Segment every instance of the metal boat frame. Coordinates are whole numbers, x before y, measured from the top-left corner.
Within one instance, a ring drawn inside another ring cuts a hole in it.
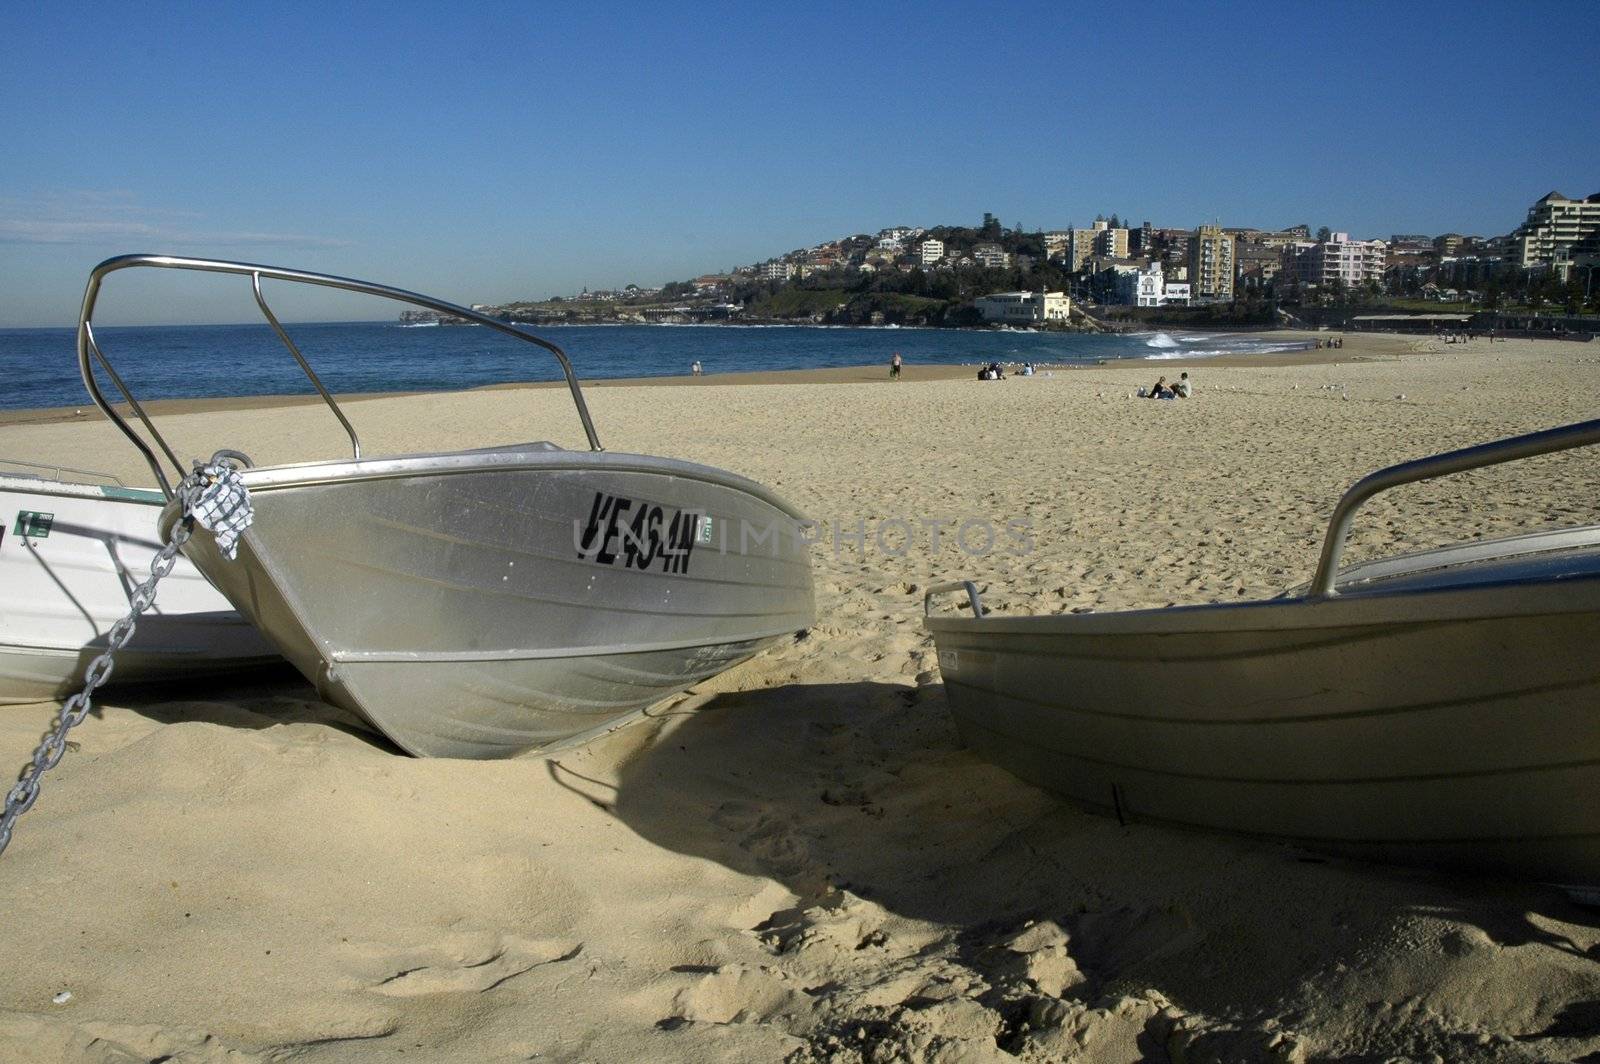
[[[92,269],[83,299],[77,335],[77,350],[80,373],[93,402],[134,445],[150,467],[161,490],[169,502],[174,496],[173,486],[154,449],[106,398],[93,372],[96,365],[103,369],[150,437],[182,479],[187,471],[125,382],[104,354],[94,334],[93,315],[102,283],[110,273],[129,268],[160,268],[248,276],[259,310],[349,436],[353,459],[362,457],[357,432],[269,306],[261,289],[262,278],[314,285],[384,298],[470,321],[551,352],[560,365],[592,451],[603,451],[578,381],[567,354],[555,344],[476,311],[415,292],[350,278],[255,264],[164,255],[134,254],[110,258]]]

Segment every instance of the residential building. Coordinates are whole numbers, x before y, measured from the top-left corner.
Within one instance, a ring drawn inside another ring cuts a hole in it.
[[[1067,322],[1070,312],[1070,299],[1062,292],[1022,292],[996,293],[979,298],[974,302],[985,321],[1012,324],[1033,324],[1049,322]]]
[[[1381,240],[1352,240],[1348,233],[1336,232],[1326,241],[1318,243],[1299,242],[1282,248],[1280,276],[1286,286],[1329,286],[1338,282],[1349,288],[1359,287],[1370,281],[1381,283],[1387,263],[1387,243]]]
[[[1431,243],[1432,248],[1440,257],[1453,256],[1459,255],[1469,238],[1461,234],[1449,233],[1434,238]]]
[[[1590,235],[1600,231],[1600,192],[1581,200],[1568,199],[1558,192],[1552,191],[1530,207],[1526,222],[1512,233],[1513,261],[1523,269],[1547,269],[1564,282],[1570,269],[1574,247]]]
[[[1517,269],[1515,265],[1498,257],[1469,255],[1442,258],[1433,274],[1439,283],[1460,288],[1484,288],[1491,281]]]
[[[973,248],[972,253],[973,260],[980,266],[988,268],[1004,268],[1010,265],[1011,257],[996,243],[980,243]]]
[[[1129,231],[1128,248],[1129,254],[1147,256],[1151,253],[1154,242],[1154,232],[1150,222],[1146,220],[1139,229]]]
[[[930,239],[924,241],[919,247],[919,262],[925,266],[937,263],[944,257],[945,249],[943,242],[935,239]]]
[[[1279,249],[1262,242],[1236,243],[1235,254],[1235,289],[1262,289],[1271,284],[1280,271],[1281,255]]]
[[[1134,305],[1142,307],[1157,307],[1173,305],[1188,305],[1190,300],[1190,286],[1186,283],[1168,283],[1162,266],[1155,261],[1131,267],[1115,267],[1116,301],[1123,305]]]
[[[1234,288],[1234,240],[1219,227],[1202,225],[1195,230],[1188,242],[1188,261],[1193,300],[1200,303],[1232,301]]]
[[[772,260],[762,264],[758,269],[760,278],[769,281],[775,280],[780,281],[786,280],[794,274],[795,269],[793,265],[781,260]]]
[[[1106,220],[1098,218],[1090,229],[1069,229],[1065,263],[1070,273],[1082,271],[1091,257],[1127,258],[1128,254],[1128,230],[1124,228],[1112,228]]]
[[[1152,263],[1130,268],[1111,268],[1115,286],[1112,298],[1116,304],[1149,307],[1160,306],[1164,292],[1164,276],[1159,264]]]

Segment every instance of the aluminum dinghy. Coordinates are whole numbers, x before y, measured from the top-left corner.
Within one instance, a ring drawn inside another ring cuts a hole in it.
[[[350,433],[350,458],[243,470],[255,514],[233,561],[223,557],[212,535],[197,526],[184,551],[331,702],[355,711],[406,751],[420,755],[490,759],[580,742],[810,626],[814,613],[812,581],[801,515],[769,490],[735,474],[679,460],[602,451],[568,359],[558,348],[512,326],[442,301],[365,282],[248,264],[133,255],[104,263],[92,274],[80,326],[80,364],[93,397],[118,423],[168,485],[153,449],[104,401],[91,369],[109,366],[92,333],[92,309],[101,280],[128,266],[200,270],[250,276],[263,313]],[[389,457],[362,456],[358,438],[261,296],[261,279],[295,281],[381,296],[477,323],[551,351],[561,365],[591,447],[583,452],[540,443]],[[140,414],[149,440],[182,470],[154,427]],[[174,501],[161,517],[163,538],[182,514]]]
[[[69,694],[82,679],[86,665],[104,648],[110,628],[129,612],[131,592],[148,577],[152,558],[162,545],[156,541],[156,523],[166,499],[158,490],[125,487],[112,476],[91,472],[0,460],[0,547],[0,703],[45,701]],[[163,582],[158,602],[139,619],[131,642],[118,653],[111,683],[134,684],[233,672],[282,662],[276,651],[187,560],[179,559]]]
[[[1390,862],[1473,869],[1554,883],[1591,897],[1600,886],[1600,675],[1593,658],[1600,641],[1600,525],[1474,542],[1337,569],[1351,517],[1364,500],[1398,484],[1600,441],[1599,420],[1392,466],[1362,480],[1339,502],[1311,585],[1274,600],[1097,614],[1004,618],[987,615],[971,582],[938,585],[925,595],[924,610],[957,728],[971,748],[1028,781],[1122,817],[1281,839],[1328,851]],[[974,616],[934,613],[935,597],[963,589]]]

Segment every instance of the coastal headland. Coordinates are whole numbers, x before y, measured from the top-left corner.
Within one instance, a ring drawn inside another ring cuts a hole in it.
[[[1362,474],[1410,458],[1594,416],[1600,344],[1350,336],[1345,348],[1231,361],[1121,361],[981,383],[964,367],[917,367],[892,384],[884,367],[605,383],[586,392],[607,449],[666,454],[724,467],[766,483],[817,521],[815,627],[599,742],[552,757],[485,763],[406,758],[289,678],[116,692],[97,704],[0,863],[7,898],[0,947],[0,1059],[21,1061],[874,1060],[1388,1060],[1502,1062],[1592,1059],[1600,1052],[1600,916],[1542,885],[1360,864],[1257,840],[1187,832],[1081,812],[981,761],[958,742],[919,607],[931,581],[968,577],[1003,615],[1122,609],[1267,597],[1308,579],[1334,501]],[[1555,524],[1595,522],[1600,453],[1570,452],[1397,489],[1358,517],[1348,560]],[[560,387],[508,386],[460,392],[362,397],[345,404],[370,454],[424,451],[541,438],[582,446],[569,398]],[[264,399],[150,404],[182,455],[235,447],[266,463],[339,455],[344,433],[315,401]],[[139,458],[101,417],[67,411],[0,415],[0,454],[149,479]],[[1029,550],[977,552],[927,538],[923,519],[1026,521]],[[21,766],[58,708],[36,703],[0,713],[0,763]],[[1186,368],[1197,385],[1191,400],[1133,399],[1136,389]]]

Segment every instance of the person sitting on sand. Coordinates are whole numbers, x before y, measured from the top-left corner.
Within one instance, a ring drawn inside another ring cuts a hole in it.
[[[1173,391],[1177,397],[1186,399],[1191,397],[1192,391],[1192,387],[1188,373],[1185,371],[1181,373],[1180,378],[1173,386]]]
[[[1146,397],[1153,398],[1161,398],[1164,391],[1170,391],[1166,377],[1162,374],[1148,392]]]

